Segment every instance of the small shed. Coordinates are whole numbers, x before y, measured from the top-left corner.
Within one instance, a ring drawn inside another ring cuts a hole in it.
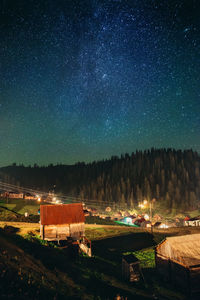
[[[138,259],[133,254],[129,254],[122,257],[122,275],[126,280],[130,282],[134,282],[139,281],[140,277],[140,263]]]
[[[43,240],[53,241],[66,240],[70,237],[76,240],[85,235],[85,218],[82,203],[74,203],[70,204],[46,205],[40,205],[40,235]]]
[[[167,280],[173,282],[176,286],[181,288],[182,290],[190,295],[192,300],[192,295],[200,295],[200,238],[200,234],[192,234],[190,235],[179,236],[173,237],[168,237],[156,247],[156,253],[155,257],[156,261],[156,266],[159,273]]]
[[[27,194],[24,194],[24,199],[29,200],[35,200],[38,198],[34,195],[29,193],[25,193]]]

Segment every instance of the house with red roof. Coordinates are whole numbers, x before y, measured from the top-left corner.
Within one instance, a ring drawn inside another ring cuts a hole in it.
[[[74,203],[70,204],[46,205],[40,205],[40,235],[43,240],[52,241],[57,241],[66,240],[69,238],[76,240],[78,240],[85,235],[85,218],[82,203]]]

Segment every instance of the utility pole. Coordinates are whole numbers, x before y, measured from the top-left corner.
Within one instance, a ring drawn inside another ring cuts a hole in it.
[[[152,202],[150,199],[149,203],[150,211],[150,215],[151,229],[151,233],[153,233],[152,219]]]

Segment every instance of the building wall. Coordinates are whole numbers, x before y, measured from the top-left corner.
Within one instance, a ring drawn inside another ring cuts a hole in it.
[[[138,281],[140,277],[139,263],[128,263],[123,257],[122,260],[122,276],[123,276],[125,280],[127,280],[131,282]]]
[[[191,295],[194,294],[196,294],[200,295],[200,267],[195,267],[190,269],[190,283]],[[200,297],[197,298],[200,299]]]
[[[167,281],[171,279],[171,270],[170,261],[169,259],[164,257],[157,253],[156,254],[155,259],[156,267],[157,271],[162,275],[163,279]]]
[[[84,223],[76,223],[78,224],[73,224],[45,225],[41,225],[40,228],[40,234],[42,239],[47,240],[52,240],[50,241],[59,240],[65,240],[69,237],[71,237],[75,239],[78,239],[85,234],[85,227]]]
[[[21,198],[19,199],[23,198],[23,193],[15,193],[17,194],[13,193],[9,193],[8,197],[11,198],[17,198],[15,199]]]
[[[178,263],[176,263],[172,261],[170,261],[171,269],[171,280],[177,288],[178,288],[182,289],[180,290],[188,294],[190,293],[190,272],[189,268],[187,268]]]
[[[34,196],[30,196],[26,195],[25,194],[24,199],[31,200],[35,200],[38,199]]]
[[[85,235],[85,224],[83,223],[79,223],[75,224],[71,224],[69,225],[70,235],[71,237],[79,239],[80,237]]]
[[[194,220],[192,221],[184,221],[184,226],[200,226],[200,220]]]
[[[175,287],[179,290],[189,296],[188,300],[189,299],[193,299],[192,295],[198,295],[196,299],[200,299],[200,267],[184,267],[184,266],[169,259],[161,255],[156,253],[156,268],[158,272],[158,273],[162,275],[163,280],[167,280],[167,281],[172,283],[174,287]]]

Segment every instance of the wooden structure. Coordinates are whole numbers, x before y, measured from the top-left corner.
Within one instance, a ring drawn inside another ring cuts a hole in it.
[[[200,226],[200,216],[196,216],[198,217],[190,218],[189,219],[184,221],[184,226]]]
[[[91,245],[91,241],[89,240],[85,237],[83,237],[83,238],[79,240],[79,248],[86,254],[90,257],[92,256]]]
[[[122,275],[127,281],[131,282],[135,282],[140,280],[140,263],[138,259],[132,254],[128,254],[130,255],[123,256],[122,259]]]
[[[189,295],[190,299],[196,298],[200,299],[200,241],[200,234],[193,234],[189,235],[172,237],[168,237],[156,247],[156,267],[158,271],[162,276],[166,280],[172,282],[176,286]]]
[[[40,205],[40,235],[43,240],[54,241],[66,240],[69,238],[76,240],[80,239],[81,237],[85,235],[85,218],[82,205],[81,203],[74,203],[70,204],[46,205]]]

